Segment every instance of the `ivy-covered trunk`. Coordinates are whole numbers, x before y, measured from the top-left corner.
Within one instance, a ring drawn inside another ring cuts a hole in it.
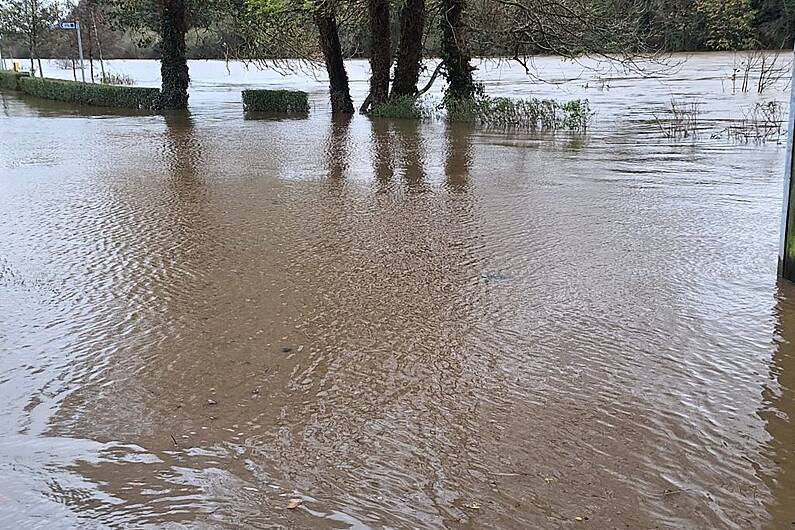
[[[187,109],[189,77],[186,55],[186,45],[185,38],[187,30],[185,0],[162,0],[162,11],[160,24],[161,56],[161,75],[162,79],[160,105],[164,110],[181,109]]]
[[[441,54],[446,70],[446,75],[449,85],[445,96],[454,99],[470,99],[475,95],[475,89],[472,74],[473,68],[470,63],[470,58],[467,49],[465,19],[464,21],[465,0],[443,0],[440,20],[442,37],[441,42]]]
[[[370,64],[371,68],[370,89],[370,102],[372,106],[386,102],[389,96],[389,87],[391,60],[389,0],[368,0],[368,8],[370,35]]]
[[[354,109],[350,94],[348,78],[345,68],[338,32],[338,28],[336,18],[333,13],[326,13],[319,11],[314,16],[319,35],[320,44],[324,57],[329,79],[332,114],[352,114]]]
[[[405,0],[400,16],[400,39],[397,52],[397,60],[392,90],[392,97],[408,96],[416,94],[420,72],[422,55],[422,42],[425,20],[425,0]]]

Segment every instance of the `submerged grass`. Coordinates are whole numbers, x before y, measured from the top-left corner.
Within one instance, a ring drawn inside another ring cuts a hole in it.
[[[432,107],[423,100],[410,96],[402,96],[390,100],[384,103],[373,106],[369,113],[370,116],[382,118],[403,119],[425,119],[430,118],[433,114]]]
[[[555,130],[559,129],[585,131],[590,124],[593,115],[588,99],[573,100],[563,103],[555,100],[534,98],[524,99],[513,99],[502,97],[490,97],[484,96],[476,99],[458,100],[446,100],[443,104],[449,121],[468,122],[491,128],[520,128],[534,130]]]
[[[455,122],[469,122],[481,127],[492,128],[539,130],[564,130],[585,131],[589,127],[593,114],[588,99],[579,99],[562,103],[555,100],[534,98],[520,99],[480,96],[476,98],[463,100],[445,99],[442,103],[434,105],[424,100],[409,96],[405,96],[373,107],[369,116],[381,118],[412,119],[424,119],[435,118]]]

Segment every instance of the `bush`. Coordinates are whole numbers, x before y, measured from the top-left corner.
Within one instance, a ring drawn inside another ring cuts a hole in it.
[[[19,90],[19,83],[18,85],[19,76],[17,73],[9,70],[0,70],[0,89],[15,90]]]
[[[136,84],[134,79],[130,76],[125,74],[107,73],[101,77],[101,83],[109,85],[117,85],[132,86]]]
[[[553,129],[586,130],[593,115],[588,100],[573,100],[562,104],[555,100],[531,98],[514,100],[502,97],[495,98],[483,96],[474,99],[461,100],[446,99],[441,107],[446,110],[448,120],[474,123],[485,127],[539,129]]]
[[[242,92],[242,98],[245,112],[305,113],[309,111],[308,96],[306,92],[299,91],[277,90],[246,90]]]
[[[30,78],[20,78],[19,83],[20,90],[29,95],[47,99],[70,102],[88,105],[123,108],[142,109],[152,109],[157,107],[160,91],[155,88],[130,87],[96,84],[59,80],[35,78]]]
[[[422,119],[430,117],[432,113],[428,107],[423,101],[411,96],[403,96],[390,100],[382,104],[376,105],[371,108],[369,115],[373,117],[386,118],[409,119]]]

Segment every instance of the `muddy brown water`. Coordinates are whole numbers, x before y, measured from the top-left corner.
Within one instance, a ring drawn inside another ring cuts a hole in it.
[[[194,62],[191,112],[167,117],[124,115],[1,94],[0,137],[0,528],[76,528],[386,528],[792,528],[795,521],[795,288],[775,280],[784,148],[709,138],[761,98],[730,92],[731,55],[693,55],[678,71],[650,78],[615,75],[604,83],[591,71],[550,58],[538,61],[539,70],[559,84],[536,84],[511,66],[483,65],[489,91],[507,95],[588,96],[598,114],[587,136],[475,130],[465,125],[329,118],[322,81],[297,73],[286,77],[210,62]],[[242,120],[240,87],[276,85],[309,89],[314,110],[306,120]],[[672,97],[700,97],[708,134],[674,143],[661,137],[650,118]],[[142,84],[156,84],[156,63],[119,61],[110,67],[133,74]],[[365,63],[351,63],[354,94],[360,101],[366,86]],[[784,99],[783,85],[760,99]],[[302,498],[301,508],[286,509],[290,498]]]

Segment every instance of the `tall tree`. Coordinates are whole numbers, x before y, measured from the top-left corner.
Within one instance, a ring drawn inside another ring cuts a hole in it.
[[[292,70],[296,67],[296,63],[282,60],[286,58],[297,59],[301,62],[316,64],[321,55],[328,74],[331,106],[333,114],[350,114],[354,112],[339,31],[338,11],[346,3],[333,0],[245,0],[246,8],[236,22],[242,37],[242,43],[235,52],[241,59],[254,61],[263,65]]]
[[[440,53],[445,69],[445,73],[448,83],[446,97],[453,99],[468,99],[475,96],[475,87],[472,73],[474,69],[471,64],[467,41],[467,33],[465,17],[466,0],[441,0],[440,24],[441,36],[441,48]]]
[[[43,38],[57,21],[59,17],[57,2],[42,0],[5,0],[0,6],[0,31],[4,35],[23,39],[26,43],[29,54],[31,71],[35,73],[34,59],[38,64],[39,76],[44,77],[39,51],[39,47]]]
[[[400,15],[400,33],[394,79],[392,89],[392,97],[410,96],[416,94],[421,66],[423,45],[422,41],[425,27],[425,0],[404,0]]]
[[[189,28],[208,28],[226,20],[225,17],[241,8],[238,1],[233,0],[101,0],[108,10],[109,17],[115,28],[134,31],[141,36],[140,45],[145,46],[155,44],[152,34],[157,36],[156,44],[160,51],[162,84],[160,105],[165,109],[183,109],[187,107],[189,78],[187,59],[186,35]]]
[[[160,105],[165,109],[187,109],[188,97],[189,74],[186,56],[186,44],[185,37],[187,32],[186,9],[185,0],[161,0],[160,31],[161,63],[161,77],[162,81]]]
[[[339,38],[337,19],[332,6],[321,6],[315,13],[314,18],[318,32],[320,45],[324,58],[329,79],[332,114],[350,114],[355,112],[350,94],[349,83]]]
[[[391,62],[390,13],[389,0],[368,0],[368,15],[370,34],[370,56],[369,60],[371,68],[370,89],[369,99],[372,106],[384,103],[389,98],[389,89]]]

